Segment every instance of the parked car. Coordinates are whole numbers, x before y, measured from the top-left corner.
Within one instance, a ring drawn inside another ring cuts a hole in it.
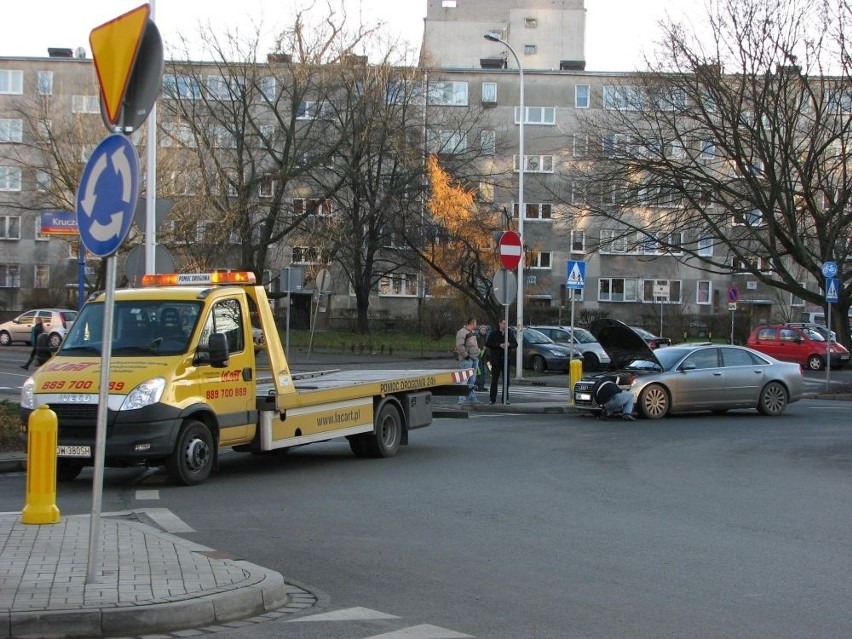
[[[672,412],[712,411],[721,413],[731,409],[755,408],[763,415],[780,415],[789,403],[796,402],[802,397],[804,386],[801,367],[797,364],[782,362],[746,347],[704,343],[682,344],[654,350],[630,327],[616,320],[603,319],[593,322],[590,330],[611,356],[620,371],[636,376],[629,390],[635,395],[637,412],[644,418],[658,419]],[[597,378],[605,372],[583,377],[573,388],[575,407],[592,412],[600,410],[592,395]]]
[[[570,326],[548,326],[536,325],[530,327],[544,334],[558,344],[572,345],[583,354],[583,369],[589,371],[598,370],[610,363],[610,357],[603,347],[587,329],[577,327],[573,327],[573,343],[571,335],[572,330]]]
[[[36,317],[42,317],[45,332],[49,337],[49,343],[52,348],[58,347],[66,335],[77,315],[77,310],[49,308],[50,309],[38,309],[30,310],[9,321],[0,324],[0,345],[7,346],[17,343],[23,343],[30,344],[31,338],[31,330],[35,322]]]
[[[522,332],[522,346],[523,368],[532,370],[537,373],[548,371],[567,372],[570,367],[570,360],[575,359],[582,359],[582,353],[565,345],[558,344],[542,333],[532,328],[525,328]]]
[[[826,340],[822,333],[812,328],[791,326],[783,324],[757,326],[747,339],[747,346],[780,360],[794,362],[813,370],[822,370],[829,356],[832,368],[839,368],[849,364],[850,352],[843,346],[835,342]]]
[[[658,336],[640,327],[634,326],[629,327],[641,336],[652,350],[654,349],[672,344],[672,340],[666,337]]]

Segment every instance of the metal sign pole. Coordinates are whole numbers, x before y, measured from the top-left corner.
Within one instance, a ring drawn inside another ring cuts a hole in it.
[[[504,337],[503,360],[503,376],[502,403],[506,404],[508,400],[508,387],[509,365],[509,342],[508,338],[509,334],[509,305],[504,303],[504,318],[506,326]],[[508,275],[509,271],[503,268],[503,286],[504,290],[508,290]]]
[[[106,286],[103,319],[101,364],[97,413],[92,506],[91,515],[87,569],[87,583],[94,583],[98,554],[98,543],[100,527],[100,515],[102,502],[106,429],[108,409],[110,367],[114,309],[116,270],[116,259],[114,255],[106,258]]]
[[[826,392],[828,392],[830,388],[831,351],[832,347],[831,332],[831,311],[832,303],[827,301],[827,313],[826,318],[828,333],[828,340],[826,350],[826,364],[825,368],[826,372]]]

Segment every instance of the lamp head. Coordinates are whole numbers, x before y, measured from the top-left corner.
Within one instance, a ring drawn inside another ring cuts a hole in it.
[[[492,33],[489,32],[484,34],[484,38],[490,41],[495,42],[501,42],[501,39],[497,36]]]

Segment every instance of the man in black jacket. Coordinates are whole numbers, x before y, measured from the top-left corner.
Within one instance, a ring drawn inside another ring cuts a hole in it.
[[[517,347],[517,341],[513,332],[508,330],[508,341],[506,336],[507,324],[505,319],[499,321],[499,328],[491,331],[486,338],[486,347],[488,354],[488,359],[491,364],[490,404],[496,404],[497,396],[501,375],[505,375],[506,385],[506,396],[502,398],[505,405],[510,404],[508,397],[509,373],[503,371],[504,357],[507,347],[509,351],[509,363],[512,358],[512,353]]]
[[[604,418],[621,411],[623,419],[630,421],[636,420],[632,415],[634,404],[633,394],[629,391],[622,390],[619,386],[632,384],[635,378],[633,375],[625,375],[603,375],[598,379],[594,388],[594,399],[603,408],[599,417]]]

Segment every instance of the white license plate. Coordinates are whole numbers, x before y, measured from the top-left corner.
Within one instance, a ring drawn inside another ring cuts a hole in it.
[[[585,393],[578,393],[575,398],[581,401],[591,401],[591,394]]]
[[[71,446],[61,445],[57,447],[57,457],[91,457],[91,446]]]

